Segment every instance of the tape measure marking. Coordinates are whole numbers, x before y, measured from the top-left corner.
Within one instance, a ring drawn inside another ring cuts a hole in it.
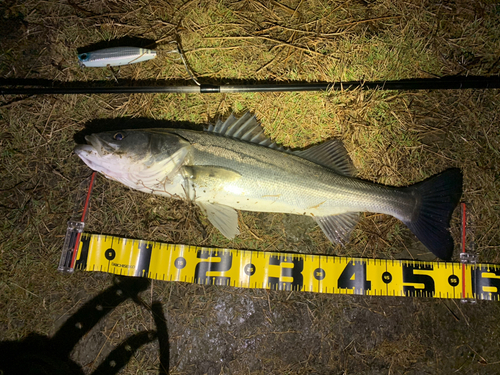
[[[158,280],[231,286],[236,287],[337,294],[354,294],[359,295],[477,299],[500,300],[500,265],[486,264],[465,264],[446,262],[428,262],[420,261],[371,259],[242,250],[209,248],[185,245],[175,245],[103,235],[97,235],[82,233],[75,268],[88,271],[95,270],[121,275],[152,278]]]

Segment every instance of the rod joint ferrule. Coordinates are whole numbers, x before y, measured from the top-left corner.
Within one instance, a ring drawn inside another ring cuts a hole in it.
[[[201,86],[200,84],[200,93],[219,93],[220,91],[220,86],[202,84]]]

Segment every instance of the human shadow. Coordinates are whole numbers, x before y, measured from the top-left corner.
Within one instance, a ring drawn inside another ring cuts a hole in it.
[[[0,374],[29,375],[40,375],[84,374],[82,367],[69,358],[71,353],[79,341],[102,319],[118,306],[129,298],[138,304],[145,305],[138,295],[149,287],[149,280],[144,278],[116,277],[114,285],[104,291],[86,303],[73,315],[62,326],[52,337],[48,337],[34,333],[19,341],[8,341],[0,342]],[[168,374],[169,356],[169,343],[167,327],[161,303],[155,302],[150,307],[156,326],[156,331],[143,331],[129,337],[113,350],[91,374],[112,375],[116,374],[125,366],[140,347],[157,339],[159,344],[159,355],[160,363],[158,373],[161,375]]]

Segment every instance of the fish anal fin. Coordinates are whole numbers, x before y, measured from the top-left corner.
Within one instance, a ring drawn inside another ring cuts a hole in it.
[[[356,212],[351,212],[343,214],[319,217],[314,217],[314,219],[331,242],[340,244],[345,245],[348,241],[351,233],[354,228],[357,224],[359,219],[360,214]]]
[[[230,207],[223,205],[211,203],[204,201],[203,202],[197,201],[198,205],[207,216],[208,220],[223,234],[226,238],[231,239],[240,233],[238,225],[238,215],[236,210]]]
[[[340,140],[334,139],[308,148],[304,150],[294,151],[292,153],[300,157],[333,170],[337,173],[346,176],[355,176],[356,171],[346,150]]]

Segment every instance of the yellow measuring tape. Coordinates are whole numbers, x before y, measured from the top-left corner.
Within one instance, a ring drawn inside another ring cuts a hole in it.
[[[339,294],[353,294],[375,296],[414,296],[461,299],[500,300],[500,265],[486,264],[467,264],[448,262],[431,262],[404,260],[392,260],[343,257],[211,248],[163,243],[83,233],[76,257],[75,269],[106,272],[121,275],[144,277],[158,280],[205,284],[224,285],[243,288],[252,288]]]

